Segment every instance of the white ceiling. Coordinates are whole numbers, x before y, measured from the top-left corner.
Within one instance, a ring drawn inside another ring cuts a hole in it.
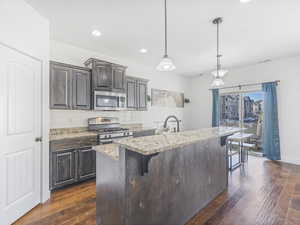
[[[222,64],[228,68],[252,64],[264,60],[296,55],[300,53],[300,31],[299,27],[300,15],[300,0],[255,0],[244,5],[237,0],[168,0],[169,22],[169,56],[172,57],[177,67],[176,73],[184,75],[196,75],[213,69],[215,65],[216,33],[216,27],[210,23],[213,18],[220,16],[224,18],[224,22],[221,26],[221,38]],[[124,58],[147,66],[156,67],[163,54],[163,0],[49,0],[27,0],[33,7],[50,20],[51,26],[51,38],[81,47],[98,51],[109,56],[117,58]],[[96,39],[90,35],[93,28],[98,28],[103,34],[100,38]],[[150,51],[146,54],[138,53],[140,48],[146,48]]]

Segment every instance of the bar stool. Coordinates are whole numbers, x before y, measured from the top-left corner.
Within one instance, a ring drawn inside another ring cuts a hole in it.
[[[248,159],[248,149],[255,146],[253,144],[245,143],[243,142],[253,136],[253,134],[245,133],[237,133],[233,135],[232,135],[227,138],[226,149],[227,147],[227,155],[229,162],[229,170],[231,171],[239,167],[243,163],[247,161]],[[233,164],[233,162],[232,160],[234,155],[238,155],[238,162]],[[232,151],[233,146],[239,146],[238,151]],[[251,146],[249,145],[253,145],[253,146]]]

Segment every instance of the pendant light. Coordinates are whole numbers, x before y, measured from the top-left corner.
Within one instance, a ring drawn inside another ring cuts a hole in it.
[[[168,57],[167,48],[168,47],[167,44],[168,44],[167,41],[167,0],[164,0],[164,13],[165,19],[165,29],[164,50],[164,55],[161,61],[157,67],[155,68],[159,71],[163,71],[165,72],[169,71],[172,71],[176,69],[175,65],[173,63],[172,59]]]
[[[212,85],[213,86],[220,86],[224,85],[224,83],[222,79],[226,74],[228,71],[224,69],[222,69],[220,59],[222,56],[219,52],[219,26],[223,21],[223,19],[219,17],[213,20],[213,24],[216,24],[217,26],[217,68],[216,70],[212,72],[214,79]]]

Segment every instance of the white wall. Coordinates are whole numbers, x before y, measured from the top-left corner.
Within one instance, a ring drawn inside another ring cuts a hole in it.
[[[278,101],[279,121],[281,144],[282,160],[287,162],[300,164],[300,144],[299,140],[300,136],[300,105],[299,101],[300,97],[300,57],[292,57],[273,61],[268,63],[255,65],[231,70],[230,71],[225,79],[226,86],[241,84],[280,80],[281,81],[278,87]],[[188,95],[192,96],[192,102],[187,113],[188,117],[194,119],[186,121],[189,128],[194,128],[209,127],[211,123],[212,96],[209,90],[211,82],[211,75],[204,75],[204,76],[191,79],[190,83],[191,87],[187,92]]]
[[[43,130],[42,161],[43,170],[42,173],[42,202],[48,199],[50,195],[49,188],[49,145],[48,141],[49,133],[49,63],[49,25],[48,21],[39,15],[32,7],[22,0],[0,0],[0,24],[1,30],[0,41],[0,45],[4,45],[22,52],[35,58],[42,62],[43,70],[42,84],[43,98],[43,115],[42,126]]]
[[[188,79],[174,74],[157,72],[154,68],[147,68],[132,62],[129,62],[124,59],[116,59],[102,55],[99,53],[77,47],[57,41],[51,41],[50,46],[50,59],[55,61],[72,64],[72,65],[83,66],[83,64],[88,58],[93,57],[117,63],[128,66],[127,75],[144,78],[149,80],[149,86],[148,93],[151,94],[151,88],[155,88],[173,91],[183,92],[185,91]],[[87,118],[103,115],[106,116],[115,116],[119,117],[122,123],[142,123],[146,126],[155,126],[155,121],[163,121],[168,115],[173,114],[177,116],[184,121],[184,113],[185,109],[181,108],[151,107],[149,104],[149,110],[144,112],[132,112],[128,111],[122,112],[105,112],[85,111],[55,110],[51,110],[50,116],[51,118],[50,128],[77,127],[87,126]]]

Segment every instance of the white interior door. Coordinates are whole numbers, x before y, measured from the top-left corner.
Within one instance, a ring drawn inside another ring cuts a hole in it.
[[[40,202],[41,192],[40,193],[41,183],[41,142],[36,142],[36,138],[41,136],[41,78],[42,70],[40,61],[9,47],[5,46],[0,43],[0,136],[1,140],[0,161],[0,225],[10,224],[34,207]]]

